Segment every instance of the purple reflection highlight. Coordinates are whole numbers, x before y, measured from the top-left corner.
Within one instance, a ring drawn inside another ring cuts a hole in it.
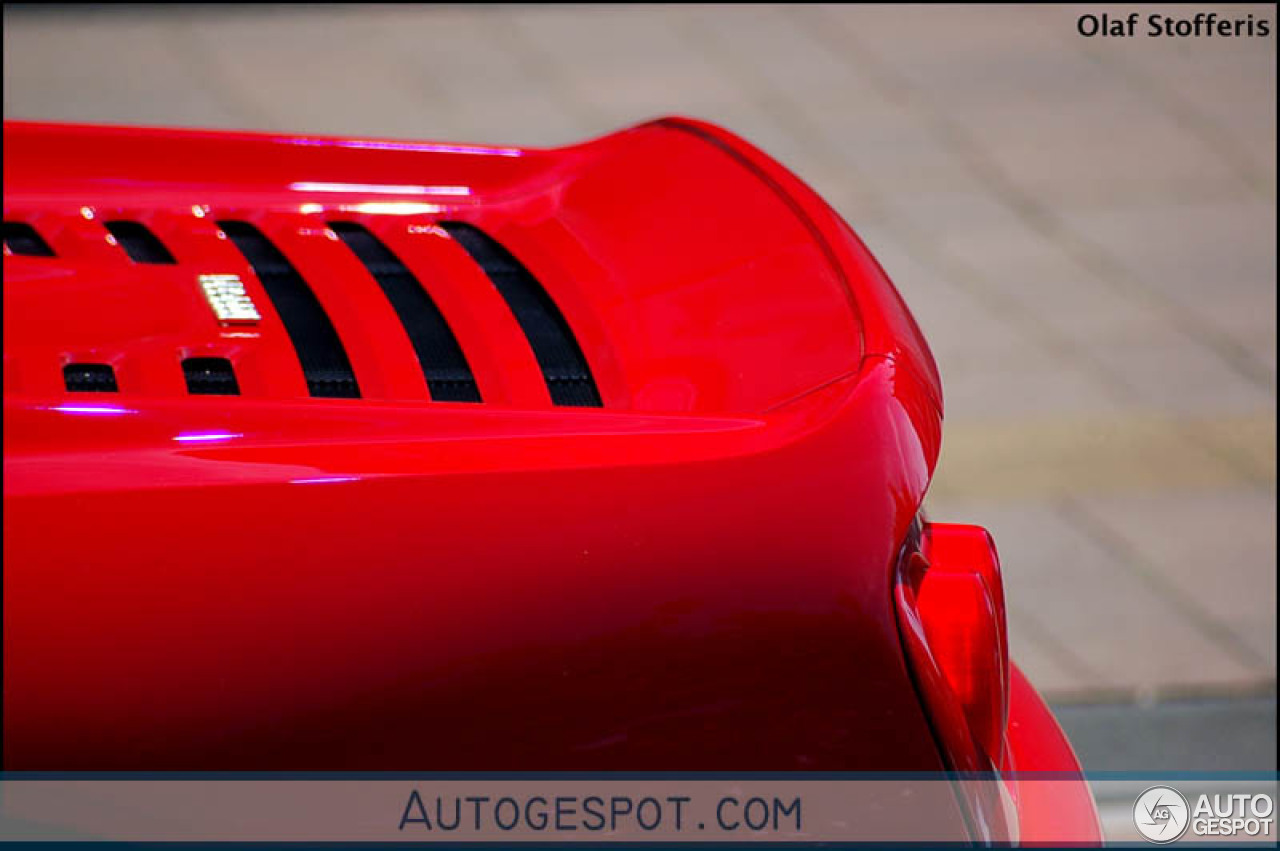
[[[468,186],[444,185],[406,185],[303,181],[288,184],[291,191],[308,192],[357,193],[411,195],[469,196],[472,192]]]
[[[47,409],[64,413],[92,415],[114,415],[133,414],[138,412],[134,409],[130,409],[108,406],[68,405],[63,405],[54,407]]]
[[[175,441],[185,443],[210,442],[226,441],[244,436],[240,433],[218,432],[197,432],[191,433],[179,434],[172,439]]]
[[[308,146],[385,150],[393,150],[465,154],[472,155],[488,155],[508,157],[520,157],[524,153],[520,148],[428,143],[417,143],[363,140],[337,140],[303,139],[296,138],[287,140],[289,144]]]
[[[355,476],[333,476],[329,477],[303,478],[290,480],[290,484],[317,484],[346,482],[359,481],[361,477]]]

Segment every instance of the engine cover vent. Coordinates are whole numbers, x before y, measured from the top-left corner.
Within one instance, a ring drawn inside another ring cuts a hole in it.
[[[239,395],[240,390],[230,361],[224,358],[208,357],[193,357],[183,360],[182,365],[188,390],[193,395]]]
[[[398,316],[413,346],[433,401],[480,402],[481,397],[476,381],[456,338],[434,301],[411,272],[391,250],[363,226],[354,222],[329,222],[331,228],[359,259],[379,285]]]
[[[26,223],[4,221],[3,226],[3,244],[12,254],[17,255],[50,257],[55,256],[53,250],[34,228]]]
[[[104,221],[104,226],[135,263],[148,264],[176,264],[175,258],[162,242],[143,224],[133,221]]]
[[[528,269],[505,248],[481,230],[470,224],[450,221],[438,224],[467,251],[502,295],[527,338],[540,367],[553,403],[563,406],[602,407],[602,401],[583,354],[566,321],[554,302]]]
[[[253,225],[246,221],[218,221],[219,226],[249,262],[280,317],[297,352],[311,397],[359,398],[360,391],[348,357],[334,326],[310,287],[279,249]]]
[[[118,387],[113,367],[107,364],[77,363],[72,363],[64,366],[63,371],[66,390],[70,392],[118,392]]]

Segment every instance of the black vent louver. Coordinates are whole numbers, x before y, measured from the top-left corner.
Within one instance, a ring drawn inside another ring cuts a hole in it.
[[[13,255],[50,257],[55,256],[53,250],[34,228],[27,223],[4,221],[2,227],[3,243]]]
[[[224,358],[208,357],[191,357],[183,360],[182,364],[188,392],[193,395],[239,395],[240,390],[230,361]]]
[[[64,366],[63,371],[66,390],[73,392],[119,392],[113,367],[107,364],[79,363],[71,363]]]
[[[175,258],[162,242],[142,223],[131,221],[104,221],[104,226],[135,263],[146,264],[176,264]]]
[[[349,222],[329,222],[330,226],[363,264],[379,285],[398,316],[414,348],[432,399],[440,401],[481,402],[481,396],[475,379],[456,338],[437,306],[413,274],[385,244],[363,226]]]
[[[554,404],[564,406],[601,407],[602,402],[584,356],[565,319],[556,305],[529,270],[506,249],[478,228],[462,222],[439,222],[440,226],[471,255],[504,298],[525,335],[539,364]]]
[[[240,221],[219,221],[218,225],[247,259],[276,309],[297,352],[312,397],[358,398],[360,394],[356,378],[337,332],[314,293],[282,253],[253,225]]]

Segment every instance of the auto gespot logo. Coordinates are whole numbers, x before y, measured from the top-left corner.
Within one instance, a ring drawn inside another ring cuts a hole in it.
[[[1261,839],[1274,837],[1274,802],[1269,794],[1199,794],[1193,807],[1180,792],[1170,786],[1154,786],[1146,790],[1136,799],[1133,810],[1134,825],[1142,836],[1153,843],[1166,844],[1175,841],[1188,832],[1197,837],[1216,837],[1243,836]]]

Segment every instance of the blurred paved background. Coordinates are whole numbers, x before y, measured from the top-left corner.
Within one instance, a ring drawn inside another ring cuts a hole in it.
[[[1058,705],[1104,702],[1142,707],[1128,714],[1064,711],[1089,764],[1115,768],[1117,741],[1167,728],[1169,736],[1200,736],[1216,767],[1274,768],[1276,643],[1276,26],[1274,6],[1239,8],[1271,22],[1271,38],[1084,39],[1075,32],[1076,16],[1106,7],[468,7],[41,9],[4,7],[5,117],[131,122],[537,145],[566,143],[662,114],[685,113],[725,124],[783,160],[835,204],[861,233],[897,283],[932,342],[944,380],[948,416],[940,468],[928,504],[935,518],[985,523],[997,536],[1006,570],[1014,655]],[[1156,742],[1127,767],[1145,767],[1167,744]],[[1142,10],[1194,15],[1192,7],[1125,7]]]

